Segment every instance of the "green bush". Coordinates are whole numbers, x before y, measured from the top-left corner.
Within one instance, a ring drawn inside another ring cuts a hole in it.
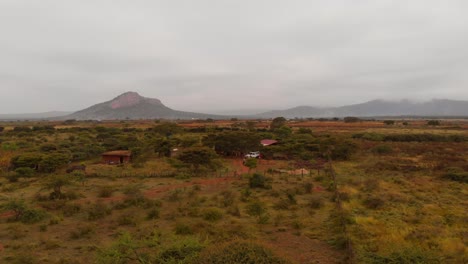
[[[174,230],[177,235],[188,235],[193,234],[193,231],[191,227],[183,223],[177,223]]]
[[[30,177],[34,175],[35,171],[34,169],[27,167],[20,167],[16,169],[15,168],[15,173],[20,177]]]
[[[42,211],[34,209],[26,209],[22,214],[20,218],[20,221],[23,223],[31,224],[36,223],[41,221],[46,217],[46,213]]]
[[[463,183],[468,183],[468,172],[465,171],[461,168],[455,167],[450,167],[446,169],[446,173],[441,176],[445,179],[446,179]]]
[[[249,179],[249,184],[250,188],[268,188],[271,186],[267,185],[267,183],[268,179],[264,176],[262,174],[254,173]]]
[[[393,150],[390,146],[386,145],[379,145],[375,147],[372,150],[373,153],[378,154],[388,154],[393,152]]]
[[[222,220],[223,215],[222,211],[218,210],[220,209],[212,208],[208,208],[210,209],[206,209],[203,213],[203,219],[212,222],[219,221],[221,218]]]

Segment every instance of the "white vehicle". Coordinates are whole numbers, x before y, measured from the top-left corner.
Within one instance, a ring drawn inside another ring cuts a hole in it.
[[[260,152],[258,151],[254,151],[256,152],[251,152],[245,155],[245,158],[260,158]]]

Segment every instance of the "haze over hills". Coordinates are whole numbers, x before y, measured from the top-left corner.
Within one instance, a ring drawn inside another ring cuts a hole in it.
[[[225,111],[220,114],[212,114],[198,113],[175,110],[165,106],[159,99],[144,97],[135,92],[126,92],[109,101],[103,102],[73,113],[60,111],[31,114],[0,114],[0,120],[43,119],[63,120],[67,119],[86,120],[114,120],[137,119],[205,119],[209,118],[216,119],[228,119],[233,117],[244,118],[272,118],[280,116],[288,118],[303,118],[310,117],[314,118],[327,117],[347,117],[345,116],[368,117],[412,116],[449,117],[464,117],[468,116],[468,101],[437,99],[426,102],[414,102],[407,100],[397,101],[375,100],[363,103],[338,107],[324,107],[300,106],[283,110],[274,110],[256,114],[243,109],[234,110],[230,112]]]
[[[0,114],[0,120],[19,120],[36,119],[40,119],[55,118],[71,114],[73,112],[59,111],[48,111],[50,112],[36,113],[29,113],[9,114]]]

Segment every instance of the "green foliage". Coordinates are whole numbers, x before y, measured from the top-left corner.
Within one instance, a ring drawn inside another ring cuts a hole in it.
[[[205,210],[204,210],[202,214],[203,215],[203,219],[207,221],[214,222],[221,220],[223,217],[223,213],[221,210],[214,208],[209,208]]]
[[[34,169],[27,167],[21,167],[16,169],[15,168],[15,173],[20,177],[30,177],[34,175],[35,171]]]
[[[438,120],[429,120],[427,123],[427,125],[432,126],[438,126],[440,125],[440,121]]]
[[[166,122],[167,123],[162,123],[156,126],[152,129],[152,131],[162,136],[169,137],[175,134],[180,133],[183,131],[182,127],[178,126],[176,123],[172,123]]]
[[[373,153],[382,155],[383,154],[389,154],[393,152],[393,148],[387,145],[379,145],[375,147],[372,150]]]
[[[242,153],[246,153],[250,151],[254,151],[260,149],[261,145],[260,144],[261,137],[258,133],[243,131],[231,131],[214,134],[210,134],[202,139],[202,144],[208,147],[214,148],[217,153],[221,155],[228,156],[238,156]]]
[[[257,167],[258,160],[255,158],[249,158],[244,161],[244,166],[248,167],[250,171],[252,169],[253,169]]]
[[[21,221],[22,223],[31,224],[39,222],[43,220],[46,216],[45,212],[41,211],[42,210],[32,209],[28,208],[23,200],[10,200],[10,201],[3,205],[2,207],[3,211],[12,211],[14,212],[14,216],[13,220],[17,221]]]
[[[177,158],[177,159],[188,165],[193,166],[193,167],[197,172],[201,165],[202,166],[208,166],[212,164],[214,158],[216,158],[216,154],[209,148],[205,147],[195,147],[184,150]]]
[[[355,117],[344,117],[344,119],[343,119],[345,123],[353,123],[361,121],[359,118]]]
[[[56,174],[58,175],[53,175],[49,176],[44,186],[47,189],[53,190],[50,194],[50,199],[64,199],[68,197],[62,193],[62,188],[65,186],[71,185],[72,184],[74,179],[69,175],[67,174]]]
[[[248,215],[259,217],[267,212],[267,210],[266,205],[259,201],[254,201],[252,202],[251,202],[247,205],[246,210],[247,214],[250,214]]]
[[[96,203],[92,205],[87,209],[87,219],[91,221],[98,220],[103,218],[108,215],[110,215],[112,211],[110,207],[109,207],[104,204],[100,203]]]
[[[250,188],[263,188],[267,189],[271,187],[266,183],[268,183],[268,179],[264,176],[263,175],[258,173],[254,173],[249,179],[249,184]]]
[[[55,171],[58,168],[68,163],[70,159],[69,155],[57,153],[52,153],[54,154],[45,155],[39,163],[39,170],[42,172],[50,173]]]
[[[20,155],[16,156],[11,159],[11,164],[12,164],[14,168],[26,167],[31,168],[37,168],[42,159],[42,155],[41,154],[31,153],[25,153]]]
[[[184,223],[177,223],[174,229],[175,233],[178,235],[189,235],[193,234],[193,232],[192,228]]]
[[[160,240],[160,235],[152,232],[147,236],[139,238],[133,236],[129,233],[125,232],[119,236],[118,240],[111,246],[107,248],[99,250],[96,262],[100,264],[114,264],[137,263],[143,263],[147,264],[151,263],[160,264],[182,264],[197,263],[198,256],[205,246],[198,238],[191,237],[179,238],[174,238],[167,242]]]
[[[258,244],[252,242],[234,241],[220,246],[216,245],[203,251],[201,254],[199,260],[195,263],[202,264],[236,264],[240,263],[253,264],[284,264],[288,262],[274,255],[273,252]]]
[[[292,129],[290,127],[286,126],[280,126],[282,127],[273,130],[273,134],[274,132],[280,139],[284,139],[289,137],[292,133]]]
[[[446,179],[463,183],[468,183],[468,172],[463,170],[462,168],[454,167],[450,167],[446,169],[446,173],[444,173],[442,177]]]
[[[273,131],[282,127],[286,125],[287,121],[284,117],[277,117],[273,119],[270,125],[270,129]]]

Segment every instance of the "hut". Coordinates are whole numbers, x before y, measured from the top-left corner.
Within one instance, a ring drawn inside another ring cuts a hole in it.
[[[132,157],[131,151],[125,150],[118,150],[116,151],[112,151],[106,152],[102,154],[103,162],[107,164],[121,164],[128,163],[131,161],[131,157]]]
[[[264,139],[262,140],[261,140],[260,144],[265,147],[266,146],[275,145],[279,142],[277,140],[269,139]]]

